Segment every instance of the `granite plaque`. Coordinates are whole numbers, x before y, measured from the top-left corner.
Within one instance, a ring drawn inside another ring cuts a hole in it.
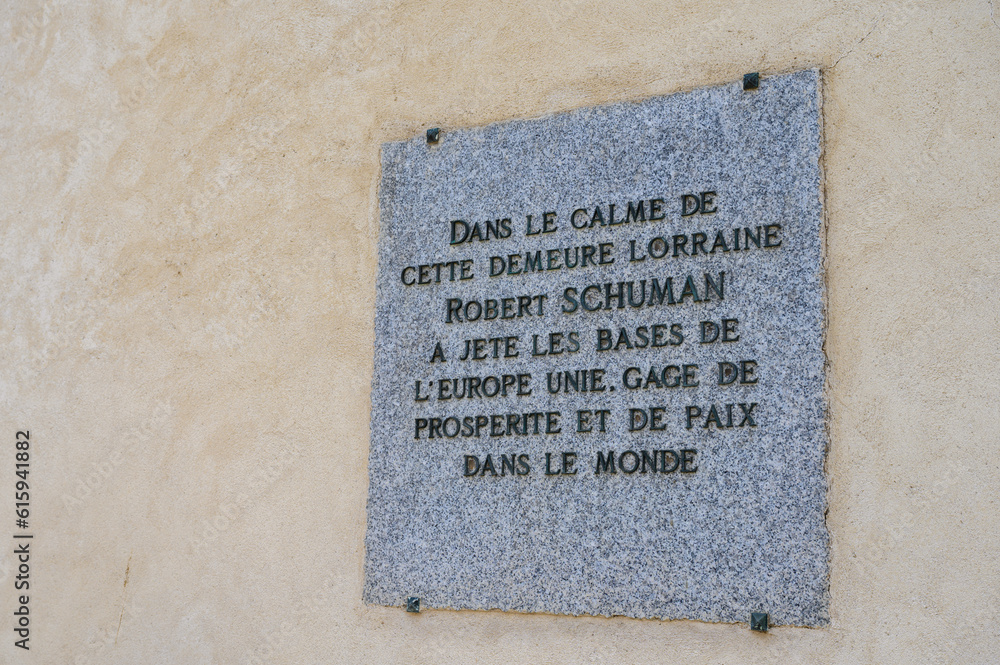
[[[752,612],[768,612],[772,624],[820,626],[828,622],[828,534],[826,529],[823,227],[819,72],[814,70],[760,78],[759,89],[745,90],[741,82],[663,97],[457,131],[383,145],[364,598],[368,603],[403,606],[408,597],[419,597],[421,607],[747,622]]]

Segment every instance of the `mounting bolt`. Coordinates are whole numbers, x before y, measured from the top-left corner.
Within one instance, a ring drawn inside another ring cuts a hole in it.
[[[743,80],[743,90],[751,90],[758,89],[759,85],[759,72],[752,72],[744,75]]]
[[[428,144],[434,144],[439,142],[440,128],[431,128],[426,130],[426,140]]]
[[[408,597],[406,600],[406,611],[413,613],[420,613],[420,597]],[[766,625],[766,619],[765,621],[765,627]]]
[[[766,612],[752,612],[750,620],[750,628],[752,631],[763,632],[768,632],[769,617]]]

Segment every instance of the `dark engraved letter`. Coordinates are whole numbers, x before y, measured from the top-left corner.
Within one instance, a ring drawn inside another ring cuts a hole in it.
[[[615,455],[614,451],[609,451],[606,458],[602,452],[598,451],[597,456],[597,461],[595,471],[595,475],[597,475],[603,471],[606,473],[616,473],[615,464]]]

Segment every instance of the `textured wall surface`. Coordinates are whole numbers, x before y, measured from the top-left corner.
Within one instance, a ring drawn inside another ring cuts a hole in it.
[[[413,2],[353,4],[332,2],[44,2],[8,2],[0,12],[0,267],[5,278],[0,313],[0,516],[0,663],[753,663],[992,663],[1000,659],[1000,604],[998,488],[1000,254],[995,239],[1000,170],[1000,25],[991,0],[923,2]],[[725,83],[757,69],[766,75],[809,67],[823,72],[829,317],[831,625],[821,629],[779,628],[764,636],[734,625],[444,610],[416,615],[361,603],[372,352],[380,145],[439,125],[446,130]],[[29,428],[32,442],[31,652],[14,648],[14,434]]]

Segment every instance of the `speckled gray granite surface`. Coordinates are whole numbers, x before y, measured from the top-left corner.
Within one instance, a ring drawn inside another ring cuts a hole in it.
[[[740,82],[633,103],[621,103],[535,119],[443,133],[433,146],[423,138],[383,145],[364,600],[402,607],[407,596],[419,596],[423,608],[481,609],[733,622],[747,622],[751,611],[768,611],[773,624],[821,626],[828,622],[828,534],[825,524],[824,296],[819,73],[806,71],[762,78],[759,90],[744,91]],[[589,370],[585,390],[550,392],[566,385],[564,371],[584,387],[580,370]],[[462,359],[468,339],[470,348],[484,359]],[[526,234],[542,229],[548,211],[552,233]],[[574,474],[562,473],[565,452],[571,461]],[[598,470],[613,452],[616,464]]]

